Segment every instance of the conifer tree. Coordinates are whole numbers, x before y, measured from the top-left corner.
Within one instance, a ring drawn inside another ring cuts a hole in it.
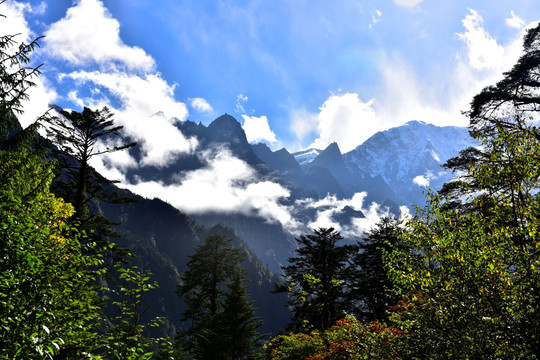
[[[130,200],[118,195],[109,185],[115,182],[104,177],[90,166],[90,161],[93,157],[130,148],[137,143],[123,143],[118,141],[119,132],[123,127],[114,125],[113,115],[106,106],[100,110],[92,110],[85,107],[81,113],[74,111],[69,112],[62,110],[59,116],[51,117],[47,122],[47,133],[49,138],[58,149],[57,157],[63,170],[54,185],[53,191],[72,203],[75,209],[74,221],[79,229],[84,230],[88,236],[101,245],[111,248],[113,256],[127,256],[128,252],[111,242],[109,238],[120,236],[113,229],[115,224],[100,214],[99,202],[120,203]]]
[[[296,239],[300,246],[296,251],[297,256],[289,258],[290,265],[283,267],[285,282],[275,287],[274,292],[285,292],[289,294],[288,302],[294,311],[291,327],[297,331],[308,331],[313,329],[324,330],[334,325],[335,321],[342,318],[346,312],[356,312],[357,301],[349,296],[349,291],[355,278],[355,268],[352,264],[352,259],[358,248],[353,245],[337,245],[338,241],[344,238],[332,228],[321,228],[314,230],[314,234],[302,235]]]
[[[255,332],[260,323],[253,316],[254,309],[245,292],[245,288],[242,284],[244,278],[240,264],[243,259],[243,254],[240,249],[234,248],[231,240],[219,235],[211,235],[206,238],[203,244],[197,246],[194,253],[187,262],[188,270],[182,276],[182,282],[178,289],[178,294],[183,297],[187,307],[183,314],[183,320],[188,324],[188,329],[180,334],[186,348],[195,359],[241,359],[253,355],[253,347],[258,339]]]
[[[396,218],[384,217],[379,222],[371,231],[367,233],[367,236],[358,242],[359,250],[355,258],[355,263],[358,267],[357,280],[354,284],[354,289],[352,295],[361,301],[362,305],[358,314],[363,321],[383,320],[387,320],[387,311],[390,306],[395,305],[395,299],[391,292],[392,285],[387,275],[384,263],[384,253],[392,251],[393,248],[399,244],[399,236]]]
[[[262,325],[262,321],[255,316],[255,309],[253,303],[249,298],[245,284],[246,280],[243,268],[237,268],[227,286],[227,292],[224,297],[222,310],[218,317],[218,332],[224,359],[253,359],[258,358],[259,353],[255,350],[261,337],[256,330]]]

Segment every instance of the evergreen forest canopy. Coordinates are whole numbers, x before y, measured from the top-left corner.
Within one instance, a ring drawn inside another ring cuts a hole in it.
[[[137,146],[129,142],[105,149],[94,147],[99,138],[116,136],[121,127],[115,126],[113,116],[107,108],[45,114],[26,130],[19,127],[16,118],[40,69],[29,66],[31,53],[39,43],[39,38],[28,44],[17,43],[17,34],[0,36],[0,357],[7,359],[253,359],[438,359],[457,358],[504,359],[511,358],[534,359],[540,354],[540,269],[539,222],[540,133],[535,123],[540,103],[540,25],[528,31],[524,39],[524,54],[500,82],[483,90],[471,102],[469,130],[482,146],[466,149],[444,165],[458,176],[438,192],[428,194],[428,204],[409,219],[384,219],[358,243],[341,245],[342,236],[332,228],[322,228],[298,237],[296,253],[283,268],[283,278],[272,291],[287,294],[292,316],[288,334],[264,338],[258,331],[262,323],[248,294],[245,269],[246,250],[235,247],[229,237],[210,233],[194,248],[177,285],[178,300],[187,305],[180,316],[185,326],[173,336],[153,337],[148,330],[160,326],[166,319],[142,320],[146,307],[143,295],[159,286],[150,273],[135,266],[131,251],[114,243],[123,236],[115,231],[117,224],[102,215],[101,206],[132,201],[116,190],[113,183],[88,166],[90,157]],[[39,126],[47,128],[47,141],[36,134]]]

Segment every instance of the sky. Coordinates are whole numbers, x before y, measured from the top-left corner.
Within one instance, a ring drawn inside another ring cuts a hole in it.
[[[538,0],[495,1],[491,0],[205,0],[80,0],[18,1],[8,0],[0,5],[0,34],[19,33],[18,41],[29,41],[38,36],[44,36],[32,57],[33,65],[43,64],[21,122],[27,126],[52,104],[79,111],[85,106],[92,108],[111,107],[117,123],[124,126],[124,131],[138,142],[145,156],[141,165],[125,154],[115,154],[108,175],[121,178],[122,169],[135,166],[162,166],[179,154],[196,152],[198,140],[186,137],[173,125],[186,120],[207,124],[224,113],[232,114],[242,125],[250,142],[265,142],[274,150],[286,147],[290,152],[313,147],[321,149],[336,141],[343,153],[350,151],[377,132],[415,120],[441,125],[466,126],[468,122],[461,112],[467,110],[470,99],[485,86],[495,83],[520,58],[523,33],[540,19]],[[278,206],[278,200],[288,196],[285,189],[274,188],[268,198],[251,200],[250,207]],[[204,170],[220,169],[219,165],[234,160],[222,153],[216,155]],[[149,187],[153,184],[129,184],[134,191]],[[254,191],[252,187],[240,189],[243,196]],[[250,169],[245,169],[244,175],[249,177]],[[147,193],[160,194],[157,189]]]

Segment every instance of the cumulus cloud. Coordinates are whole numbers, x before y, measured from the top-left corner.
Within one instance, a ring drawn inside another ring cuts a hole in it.
[[[198,144],[196,138],[186,138],[173,123],[185,120],[188,114],[186,104],[174,100],[174,86],[169,85],[159,74],[134,75],[116,71],[108,72],[92,71],[94,72],[78,71],[63,75],[80,83],[89,83],[94,86],[99,86],[104,88],[114,97],[120,101],[121,107],[114,110],[116,122],[124,127],[125,133],[139,143],[144,155],[140,165],[147,166],[164,166],[179,154],[193,152]],[[72,99],[77,102],[87,104],[91,102],[94,107],[99,107],[103,105],[110,105],[110,101],[105,95],[101,102],[92,99]],[[159,115],[153,116],[152,115],[159,112]]]
[[[203,113],[208,112],[212,112],[213,110],[212,106],[203,98],[197,97],[198,98],[194,98],[190,99],[190,103],[191,107],[198,111]]]
[[[522,53],[521,45],[524,30],[516,32],[512,40],[506,43],[499,43],[486,29],[484,21],[478,12],[471,9],[464,17],[462,22],[464,30],[455,37],[465,45],[457,55],[453,66],[448,67],[446,74],[440,74],[440,81],[434,82],[431,77],[425,77],[417,71],[399,54],[383,54],[379,60],[382,83],[381,90],[371,99],[363,99],[356,93],[334,94],[328,97],[319,109],[319,113],[313,113],[300,109],[291,110],[291,132],[300,140],[315,132],[316,138],[308,147],[324,148],[333,142],[337,142],[344,153],[359,145],[375,132],[401,125],[409,120],[421,120],[441,126],[467,126],[469,121],[462,111],[468,109],[470,100],[475,95],[484,87],[500,80],[503,72],[509,70]]]
[[[430,180],[424,176],[422,175],[418,175],[413,179],[413,183],[421,187],[428,187],[430,183]]]
[[[510,16],[511,14],[510,18],[505,19],[506,25],[513,28],[520,29],[524,27],[525,26],[525,22],[518,16],[513,12],[515,11],[511,11]]]
[[[414,7],[420,4],[423,0],[393,0],[395,4],[399,6],[406,7],[411,8],[409,7]]]
[[[309,147],[313,147],[323,149],[333,142],[337,142],[342,152],[347,152],[353,149],[360,144],[376,131],[381,130],[381,126],[373,107],[374,100],[372,99],[366,102],[362,101],[357,93],[347,93],[338,95],[331,95],[323,104],[320,108],[320,112],[317,117],[317,128],[318,136]]]
[[[253,143],[259,142],[265,140],[269,142],[273,143],[277,142],[276,136],[274,132],[269,128],[268,120],[266,116],[257,117],[253,116],[242,115],[244,122],[242,126],[246,134],[248,142]]]
[[[484,28],[484,21],[477,11],[470,9],[468,14],[462,21],[465,31],[465,32],[457,36],[467,44],[469,63],[474,69],[478,70],[491,69],[498,66],[504,54],[504,49]]]
[[[382,208],[378,203],[365,204],[366,191],[360,193],[355,193],[350,199],[340,199],[333,195],[329,195],[320,200],[306,199],[296,201],[296,205],[301,208],[304,207],[316,210],[316,214],[313,220],[307,224],[308,229],[323,227],[332,227],[341,233],[345,237],[359,237],[378,223],[381,217],[390,215],[387,208]],[[365,217],[353,217],[350,224],[341,224],[335,221],[333,217],[343,211],[345,207],[349,207],[357,211],[361,211]]]
[[[288,228],[294,228],[298,226],[286,206],[280,204],[279,200],[288,198],[290,194],[288,190],[276,183],[264,180],[259,180],[256,173],[246,162],[233,156],[227,148],[221,148],[214,151],[205,151],[200,156],[207,164],[202,168],[178,175],[176,184],[168,185],[156,181],[142,182],[126,185],[129,189],[143,196],[152,198],[158,197],[179,209],[189,214],[197,214],[206,212],[237,213],[262,216],[270,221],[278,222]]]
[[[19,34],[14,40],[21,42],[29,42],[36,36],[30,29],[24,15],[24,11],[32,11],[32,8],[30,4],[25,4],[11,1],[9,2],[2,2],[0,5],[0,14],[4,15],[0,22],[0,35],[12,35]]]
[[[49,53],[53,56],[67,61],[75,65],[94,63],[109,66],[113,63],[118,62],[130,68],[151,71],[155,66],[155,60],[140,48],[128,46],[124,44],[119,35],[120,26],[118,21],[114,19],[101,1],[97,0],[77,0],[75,5],[68,9],[65,17],[50,26],[46,34],[46,42]]]

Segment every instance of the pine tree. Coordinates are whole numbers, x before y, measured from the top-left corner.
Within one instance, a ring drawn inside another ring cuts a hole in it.
[[[227,286],[227,292],[224,297],[223,304],[223,308],[218,317],[218,326],[219,339],[224,359],[254,359],[259,356],[258,352],[255,350],[261,337],[256,330],[262,325],[262,321],[255,316],[255,309],[253,303],[247,294],[247,289],[245,284],[246,280],[243,269],[237,268]]]
[[[396,300],[391,292],[392,284],[388,278],[384,264],[384,253],[392,251],[393,248],[399,244],[399,234],[397,226],[397,219],[384,216],[379,222],[358,244],[359,250],[355,258],[355,263],[359,269],[353,294],[363,305],[359,314],[364,321],[383,320],[387,320],[387,311],[389,307],[395,305]]]
[[[233,247],[231,240],[219,235],[211,235],[206,238],[203,244],[197,246],[194,255],[190,256],[187,264],[188,270],[182,276],[182,282],[178,289],[178,294],[184,297],[187,308],[183,314],[183,321],[188,322],[188,329],[180,334],[187,349],[195,359],[241,359],[253,353],[253,347],[258,339],[255,331],[259,324],[258,320],[253,317],[252,303],[248,300],[245,288],[242,284],[244,277],[240,264],[244,257],[241,250]]]
[[[357,301],[348,295],[355,277],[355,268],[352,264],[352,259],[358,248],[353,245],[344,245],[340,246],[336,243],[344,238],[332,228],[321,228],[314,230],[314,234],[302,235],[296,239],[300,246],[296,251],[298,256],[289,258],[290,265],[282,267],[285,279],[284,283],[275,287],[274,292],[289,292],[289,298],[288,302],[294,311],[291,327],[297,331],[308,331],[312,329],[324,330],[334,325],[335,321],[342,318],[346,312],[356,312]]]
[[[53,191],[58,195],[71,202],[76,210],[73,220],[79,229],[85,231],[87,236],[102,246],[110,249],[113,257],[128,256],[128,251],[111,242],[109,238],[120,236],[114,230],[115,223],[101,215],[99,208],[99,202],[120,203],[131,200],[118,195],[109,185],[115,182],[104,177],[90,166],[90,160],[94,157],[113,152],[124,150],[136,145],[136,143],[118,143],[118,135],[123,126],[115,126],[112,113],[105,107],[100,110],[92,110],[85,107],[81,113],[74,111],[61,111],[59,117],[51,117],[47,122],[47,133],[49,138],[58,150],[56,156],[59,160],[62,171],[54,184]],[[106,145],[111,142],[115,145]]]

